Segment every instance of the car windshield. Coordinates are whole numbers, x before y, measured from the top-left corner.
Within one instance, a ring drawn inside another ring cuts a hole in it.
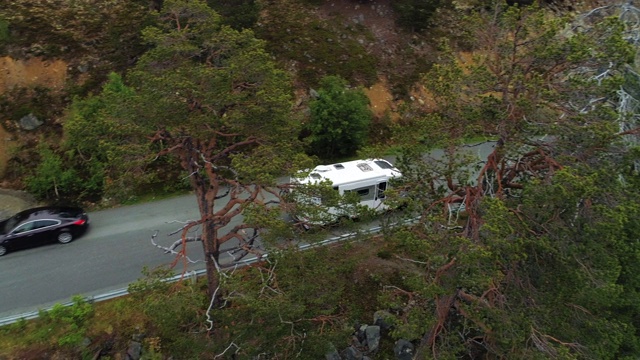
[[[9,218],[4,225],[4,229],[2,229],[3,233],[6,234],[8,233],[16,227],[20,220],[20,219],[16,217],[11,217],[13,218]]]
[[[30,216],[29,212],[25,211],[17,214],[6,220],[5,227],[4,225],[3,233],[8,233],[12,230],[16,228],[19,224],[25,220]]]

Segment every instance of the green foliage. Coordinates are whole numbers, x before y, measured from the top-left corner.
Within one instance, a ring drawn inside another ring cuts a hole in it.
[[[260,17],[261,6],[260,2],[256,0],[244,0],[240,1],[234,0],[214,0],[216,1],[208,0],[207,2],[209,6],[222,16],[222,20],[224,24],[229,26],[236,30],[249,29],[254,27]]]
[[[154,18],[147,0],[119,0],[111,1],[107,4],[101,1],[61,2],[44,2],[36,0],[16,0],[3,9],[3,16],[9,24],[10,33],[16,35],[8,38],[7,48],[17,59],[16,48],[27,57],[40,57],[46,59],[62,59],[68,63],[68,84],[58,95],[61,99],[55,103],[47,103],[49,111],[57,112],[56,116],[51,118],[60,118],[60,113],[74,95],[83,96],[98,91],[110,71],[124,71],[146,48],[140,38],[141,29],[153,22]],[[88,67],[90,71],[79,70]]]
[[[187,357],[197,357],[204,349],[205,340],[196,334],[202,330],[204,318],[202,309],[206,309],[206,293],[197,287],[188,286],[183,283],[172,287],[170,291],[161,293],[154,292],[146,294],[144,303],[142,304],[143,312],[150,320],[151,324],[161,341],[166,352]]]
[[[237,31],[221,24],[219,15],[202,3],[165,2],[166,9],[185,17],[182,25],[189,24],[188,31],[182,28],[172,28],[173,22],[162,23],[160,27],[145,29],[145,39],[156,46],[145,54],[130,75],[130,82],[135,85],[138,96],[136,106],[140,111],[134,120],[151,128],[164,126],[171,130],[176,129],[196,136],[200,139],[209,139],[217,132],[239,133],[234,137],[220,139],[216,144],[217,150],[251,136],[280,141],[284,132],[291,131],[292,124],[289,117],[291,94],[290,82],[285,73],[277,68],[264,48],[264,42],[255,38],[250,30]],[[167,66],[156,66],[171,59]],[[253,156],[248,150],[242,155]],[[192,12],[199,15],[187,18]]]
[[[404,274],[401,281],[385,288],[379,295],[380,302],[392,309],[402,309],[388,319],[395,324],[394,336],[417,339],[439,327],[439,320],[444,327],[436,341],[435,350],[440,357],[458,356],[464,353],[474,352],[518,358],[536,358],[540,352],[564,358],[580,357],[613,358],[632,353],[638,346],[636,325],[628,315],[637,311],[637,306],[629,306],[628,297],[637,294],[637,276],[633,275],[638,263],[635,236],[628,231],[637,231],[637,191],[624,192],[609,169],[585,175],[573,169],[566,169],[556,175],[551,183],[532,183],[520,198],[504,201],[486,198],[483,203],[483,225],[480,239],[475,241],[457,236],[449,230],[422,232],[420,227],[392,233],[387,250],[412,261],[416,271]],[[466,334],[487,344],[482,350],[459,339],[460,334]],[[450,300],[453,304],[448,316],[438,307]]]
[[[575,339],[597,358],[615,358],[623,343],[635,343],[629,323],[624,324],[626,316],[617,310],[625,297],[622,290],[631,283],[620,283],[620,275],[624,265],[620,262],[629,255],[626,251],[630,239],[625,236],[625,227],[636,222],[629,217],[635,210],[630,213],[623,195],[619,192],[610,172],[606,171],[583,175],[574,170],[568,169],[556,175],[552,185],[538,184],[529,188],[521,202],[517,218],[510,215],[514,228],[501,236],[489,235],[488,239],[505,237],[512,249],[515,241],[521,254],[518,258],[501,259],[501,263],[521,263],[522,278],[537,291],[536,302],[537,306],[529,308],[531,318],[543,333],[553,333]],[[504,212],[496,218],[488,221],[486,225],[506,222]],[[504,247],[498,251],[502,256],[514,252]],[[602,191],[603,184],[608,184],[606,193]],[[576,308],[589,310],[575,312]]]
[[[197,334],[203,331],[204,321],[204,311],[208,304],[207,294],[199,284],[190,284],[186,282],[169,283],[164,280],[172,274],[172,270],[165,268],[159,268],[152,270],[145,268],[143,272],[144,277],[129,285],[129,291],[133,298],[137,300],[141,310],[148,320],[148,325],[159,339],[162,346],[163,352],[186,358],[199,358],[204,350],[206,340]]]
[[[328,76],[322,79],[318,91],[318,98],[311,101],[310,106],[310,119],[306,129],[310,132],[309,141],[309,152],[327,160],[354,155],[359,148],[364,145],[367,138],[370,123],[373,116],[368,106],[370,101],[360,89],[349,89],[345,80],[336,76]]]
[[[93,304],[89,303],[81,296],[77,295],[72,298],[73,304],[69,306],[65,306],[61,304],[55,304],[45,315],[41,317],[41,321],[46,323],[50,329],[51,325],[55,323],[57,336],[52,337],[55,339],[57,338],[57,344],[62,347],[74,347],[80,345],[86,336],[87,329],[90,321],[94,313],[94,309]]]
[[[637,295],[637,279],[629,274],[636,269],[635,235],[629,236],[636,228],[637,190],[628,185],[637,178],[627,171],[631,157],[617,137],[617,116],[610,105],[601,106],[595,99],[609,98],[621,83],[620,69],[629,61],[629,48],[622,39],[616,20],[604,27],[594,26],[587,30],[568,35],[562,19],[551,19],[538,7],[506,7],[502,3],[491,12],[476,12],[467,23],[475,33],[477,56],[463,65],[446,45],[442,47],[444,63],[434,66],[424,79],[437,104],[437,114],[424,115],[395,134],[408,144],[397,161],[403,172],[403,190],[407,191],[409,209],[423,214],[421,225],[392,236],[394,248],[419,265],[421,276],[408,276],[396,288],[382,293],[381,301],[404,310],[393,319],[399,335],[417,338],[426,334],[438,335],[423,337],[420,351],[444,357],[463,356],[521,358],[615,358],[628,356],[637,349],[638,324],[632,319],[638,308],[629,305],[627,297]],[[471,126],[478,126],[489,134],[498,134],[500,139],[483,172],[465,163],[455,146]],[[445,148],[445,156],[422,163],[422,142],[440,144]],[[454,199],[465,202],[465,209],[457,223],[450,222],[451,208],[440,205]],[[544,134],[553,134],[554,138],[538,146],[530,142]],[[421,329],[405,319],[413,317],[428,325]],[[528,167],[530,154],[541,154]],[[627,75],[625,84],[633,89],[633,79]],[[456,236],[457,225],[462,225],[461,238]],[[546,161],[550,166],[532,170]],[[510,190],[496,193],[501,186]],[[623,173],[629,180],[621,181]]]
[[[413,31],[420,32],[432,26],[432,19],[440,8],[451,5],[451,0],[401,0],[392,2],[392,6],[396,14],[396,21],[398,25],[408,30]]]
[[[173,270],[164,267],[160,267],[155,269],[149,269],[146,265],[142,270],[143,277],[140,279],[128,285],[128,292],[135,298],[143,299],[147,293],[152,292],[160,293],[168,291],[171,286],[171,284],[164,280],[174,275]]]
[[[64,200],[75,199],[80,189],[84,187],[82,180],[78,173],[72,168],[67,167],[68,162],[61,156],[53,151],[46,143],[42,142],[38,148],[39,154],[41,159],[33,174],[26,178],[27,187],[30,193],[40,199],[57,200]]]
[[[219,325],[225,328],[224,336],[234,340],[242,351],[237,355],[244,356],[259,353],[267,353],[283,358],[299,354],[311,359],[324,357],[330,343],[342,345],[353,331],[353,326],[362,321],[369,321],[375,305],[375,294],[369,292],[373,283],[355,273],[369,271],[366,264],[358,264],[359,259],[343,255],[347,249],[335,252],[322,247],[315,250],[300,252],[294,250],[270,254],[268,262],[237,271],[224,284],[230,291],[226,299],[231,305],[223,311],[214,313]]]
[[[139,192],[142,187],[162,182],[168,184],[173,183],[162,177],[158,177],[156,168],[148,168],[149,164],[147,158],[150,150],[146,136],[153,131],[132,120],[140,110],[135,107],[136,93],[125,85],[121,76],[112,73],[100,94],[83,99],[75,98],[64,124],[65,138],[63,145],[68,161],[82,178],[79,187],[79,198],[88,197],[94,199],[102,196],[113,197],[121,201],[130,197],[131,193]],[[164,174],[175,174],[175,171],[165,170]]]
[[[267,40],[267,49],[288,67],[290,63],[295,62],[297,79],[300,83],[310,86],[316,86],[322,77],[330,75],[337,75],[348,80],[353,83],[363,83],[368,85],[377,81],[377,61],[374,55],[367,51],[363,43],[371,41],[372,35],[362,27],[357,25],[338,26],[341,22],[331,22],[314,19],[308,15],[312,9],[296,0],[287,0],[269,3],[268,10],[260,20],[261,26],[256,28],[257,37]]]
[[[424,353],[440,358],[632,358],[640,352],[640,248],[638,242],[640,212],[637,169],[638,149],[621,145],[613,107],[592,105],[591,99],[611,98],[620,85],[637,94],[637,79],[629,75],[607,77],[598,88],[593,77],[603,67],[614,72],[631,59],[633,50],[621,38],[623,29],[615,19],[605,18],[589,31],[566,35],[564,23],[550,20],[538,7],[497,7],[494,12],[474,14],[465,25],[478,32],[476,47],[482,54],[463,67],[444,45],[441,60],[423,79],[436,100],[436,113],[407,112],[394,135],[408,145],[398,153],[404,176],[396,191],[404,193],[409,212],[423,214],[418,225],[384,230],[386,245],[368,253],[354,245],[301,253],[296,251],[269,254],[269,262],[237,270],[224,280],[226,308],[213,310],[214,329],[207,353],[221,353],[232,341],[240,346],[239,358],[267,352],[274,358],[322,358],[329,344],[345,345],[356,323],[369,322],[372,311],[386,309],[394,326],[390,337],[414,339]],[[144,37],[153,47],[127,77],[130,87],[117,75],[112,75],[99,95],[76,100],[65,122],[64,153],[40,146],[42,161],[28,185],[46,197],[57,191],[100,194],[141,184],[124,179],[152,172],[148,181],[161,179],[158,173],[177,165],[176,159],[166,158],[149,163],[142,159],[168,149],[168,144],[147,145],[145,137],[158,128],[173,130],[178,138],[192,137],[195,146],[213,140],[218,129],[242,135],[216,143],[222,147],[252,136],[260,136],[267,147],[256,146],[219,157],[216,166],[233,168],[242,181],[273,185],[279,171],[309,160],[291,148],[281,151],[288,135],[299,133],[289,114],[291,95],[287,77],[272,63],[263,43],[249,31],[237,31],[202,2],[166,1],[157,26],[145,30]],[[198,358],[205,356],[203,318],[210,301],[199,286],[167,284],[168,270],[158,270],[130,287],[131,299],[138,301],[144,320],[143,330],[158,336],[163,351],[175,357]],[[319,22],[292,24],[299,12],[285,11],[290,2],[279,2],[269,9],[274,18],[258,31],[277,48],[302,64],[300,72],[311,84],[327,72],[347,78],[370,77],[373,62],[355,45],[348,59],[340,55],[353,40],[336,39],[330,25]],[[324,78],[319,98],[312,103],[312,148],[338,156],[334,145],[353,144],[352,154],[362,143],[362,136],[343,138],[369,126],[361,92],[347,89],[342,78]],[[453,152],[463,137],[482,131],[500,135],[503,145],[497,153],[502,164],[521,163],[525,175],[510,179],[511,172],[488,172],[503,184],[516,180],[521,187],[493,199],[490,185],[474,187],[477,170],[468,158]],[[33,329],[24,321],[10,328],[29,337],[27,342],[68,348],[80,344],[94,315],[91,305],[78,298],[70,309],[59,305],[41,316],[42,327]],[[294,238],[298,235],[279,221],[279,208],[246,206],[246,223],[270,228],[271,244]],[[411,29],[427,26],[440,2],[406,1],[394,3]],[[440,216],[449,213],[441,200],[452,194],[476,195],[485,192],[468,203],[467,214],[454,224]],[[30,10],[30,20],[49,19],[42,3],[31,10],[27,1],[18,1],[11,19]],[[1,110],[12,118],[32,112],[32,103],[6,100]],[[341,201],[328,185],[308,192],[336,205]],[[435,146],[447,149],[444,157],[423,163],[423,151]],[[543,134],[554,134],[554,141],[537,148],[525,144]],[[520,161],[519,153],[540,150],[534,166]],[[456,225],[477,221],[477,234],[457,231]],[[78,35],[67,29],[56,35],[66,41]],[[84,25],[89,35],[99,34],[91,20]],[[558,167],[538,169],[551,158]],[[161,348],[148,342],[152,357]],[[54,23],[35,21],[36,27],[47,27]],[[127,31],[110,33],[110,42]],[[98,20],[103,8],[87,17]],[[130,337],[134,325],[123,331]],[[423,343],[432,334],[433,343]]]
[[[63,102],[62,96],[53,92],[49,88],[39,86],[33,87],[24,87],[16,86],[4,92],[0,97],[0,112],[4,114],[7,118],[14,121],[11,125],[16,126],[18,120],[24,116],[31,114],[42,120],[47,119],[54,118],[60,115],[61,109]]]
[[[9,24],[5,19],[1,18],[0,19],[0,49],[2,49],[7,43],[9,39],[10,34],[9,31]]]
[[[98,1],[75,2],[62,5],[57,3],[47,3],[31,0],[17,0],[3,10],[3,17],[10,23],[12,30],[24,36],[14,39],[17,45],[48,47],[51,52],[44,55],[54,56],[72,52],[76,54],[86,51],[96,50],[101,51],[106,55],[111,51],[118,49],[123,57],[129,55],[126,51],[140,42],[136,40],[141,24],[148,20],[149,14],[144,1],[111,1],[108,6]],[[114,34],[120,38],[113,38]]]

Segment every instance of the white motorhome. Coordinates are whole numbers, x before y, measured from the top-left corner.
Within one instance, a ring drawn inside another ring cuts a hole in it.
[[[292,177],[291,182],[294,186],[293,193],[297,192],[295,185],[315,185],[328,182],[339,195],[343,195],[349,192],[353,192],[359,196],[359,205],[364,206],[377,212],[381,212],[389,208],[384,202],[385,192],[389,186],[389,180],[401,177],[401,172],[385,159],[364,159],[326,165],[319,165],[309,172],[303,172],[307,176],[299,177]],[[326,211],[327,215],[320,221],[311,219],[303,214],[294,215],[298,220],[312,224],[335,222],[340,217],[353,215],[344,213],[344,209],[329,207]],[[300,196],[296,201],[305,201],[320,207],[323,202],[320,196],[304,196],[301,200]]]

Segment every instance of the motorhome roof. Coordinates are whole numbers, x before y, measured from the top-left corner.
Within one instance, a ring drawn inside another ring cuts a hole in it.
[[[388,178],[400,176],[400,172],[392,164],[385,160],[381,159],[367,159],[365,160],[357,160],[327,165],[320,165],[314,168],[306,178],[297,180],[301,183],[310,183],[319,182],[325,180],[330,180],[334,186],[339,186],[343,184],[361,181],[374,178]]]

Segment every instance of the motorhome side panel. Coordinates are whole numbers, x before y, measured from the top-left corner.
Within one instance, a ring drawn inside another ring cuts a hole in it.
[[[367,160],[359,160],[329,165],[321,165],[313,169],[309,175],[304,178],[298,178],[292,179],[292,183],[297,183],[302,185],[317,183],[321,181],[330,181],[335,189],[337,189],[340,195],[350,191],[356,192],[360,197],[360,205],[373,209],[377,211],[382,211],[387,209],[384,203],[385,192],[391,179],[401,177],[400,172],[391,164],[385,160],[377,159],[371,159]],[[339,218],[338,209],[330,208],[326,212]],[[319,206],[322,200],[316,199]],[[306,218],[303,214],[302,219]]]

